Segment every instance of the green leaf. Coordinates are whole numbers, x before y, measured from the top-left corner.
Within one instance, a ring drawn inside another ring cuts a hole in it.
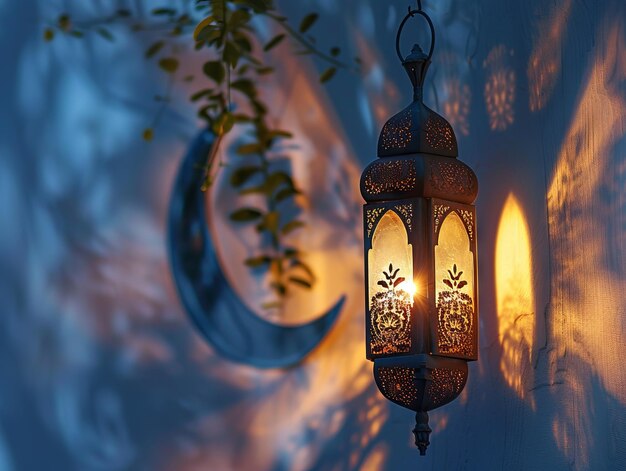
[[[209,111],[216,109],[217,105],[211,104],[203,106],[199,109],[197,113],[198,117],[199,117],[206,120],[207,122],[211,123],[211,116],[209,115]]]
[[[97,33],[105,39],[109,41],[114,41],[114,38],[110,31],[108,29],[100,27],[100,28],[97,29]]]
[[[289,258],[293,258],[297,256],[299,252],[296,248],[290,247],[285,247],[283,251],[285,257]],[[292,263],[295,265],[299,261],[295,260]]]
[[[337,70],[336,67],[330,67],[321,74],[320,79],[320,83],[324,83],[330,80],[335,74]]]
[[[239,49],[232,42],[228,41],[225,44],[223,52],[223,60],[227,63],[234,69],[236,68],[241,55]]]
[[[241,155],[248,155],[262,153],[263,149],[260,144],[256,143],[252,143],[250,144],[246,144],[241,146],[237,148],[237,153]]]
[[[269,302],[266,302],[261,304],[261,307],[264,309],[268,310],[273,309],[277,309],[281,307],[282,305],[283,304],[279,301],[273,301]]]
[[[304,222],[297,220],[293,220],[284,225],[281,230],[281,234],[286,235],[301,227],[302,227],[306,224]]]
[[[261,102],[257,100],[252,100],[251,103],[253,107],[255,112],[259,115],[265,115],[267,112],[267,107]]]
[[[48,28],[44,30],[44,40],[48,42],[53,40],[54,36],[54,31],[50,28]]]
[[[300,33],[304,33],[310,29],[317,20],[319,16],[319,15],[315,13],[311,13],[304,17],[300,24],[299,29]]]
[[[292,266],[293,268],[297,268],[302,270],[308,275],[311,280],[315,280],[316,278],[312,270],[308,265],[301,261],[297,259],[296,259],[292,261]]]
[[[161,16],[172,16],[176,14],[176,10],[171,8],[154,8],[151,13],[154,15]]]
[[[146,141],[151,141],[153,138],[153,129],[149,128],[145,128],[143,132],[143,139]]]
[[[218,84],[222,83],[224,79],[226,74],[223,63],[220,61],[207,61],[203,66],[203,70],[206,76],[207,76],[213,80]]]
[[[295,276],[291,276],[288,278],[291,283],[299,285],[308,289],[312,289],[312,285],[309,281],[299,277]]]
[[[248,38],[242,35],[234,40],[238,47],[243,51],[250,53],[252,52],[253,48],[252,44]]]
[[[159,62],[159,67],[163,70],[168,73],[175,73],[178,68],[179,64],[179,63],[178,59],[171,57],[165,57],[167,58],[162,58]]]
[[[240,79],[231,83],[231,88],[232,88],[241,92],[247,96],[251,98],[256,97],[257,93],[255,86],[251,80],[245,79]]]
[[[197,24],[194,30],[193,35],[194,40],[199,41],[206,40],[205,36],[213,29],[213,25],[215,18],[211,15],[206,17]]]
[[[203,89],[195,93],[190,96],[190,100],[193,102],[197,101],[200,99],[213,93],[214,89]]]
[[[58,18],[57,22],[60,29],[66,32],[68,32],[71,28],[71,23],[70,16],[67,14],[61,14]]]
[[[256,13],[260,13],[268,11],[271,7],[271,3],[263,0],[233,0],[233,3],[236,4],[246,6],[252,8]]]
[[[213,14],[217,21],[223,22],[224,21],[226,2],[223,0],[209,0],[210,7]]]
[[[236,124],[237,123],[245,123],[253,121],[253,118],[247,115],[242,113],[237,113],[239,114],[233,114],[234,119]]]
[[[252,268],[255,268],[267,265],[271,262],[272,258],[266,255],[260,255],[262,256],[253,257],[246,259],[244,262],[246,265]]]
[[[154,43],[146,50],[145,55],[146,58],[150,58],[154,56],[162,49],[164,45],[164,41],[158,41]]]
[[[276,202],[280,202],[290,197],[300,193],[296,188],[292,187],[288,187],[282,189],[276,193],[275,198],[274,198]]]
[[[261,67],[256,69],[256,72],[260,75],[266,75],[271,73],[275,70],[273,69],[275,68],[267,66],[265,67]]]
[[[287,292],[287,288],[286,287],[283,283],[277,282],[272,282],[271,284],[270,282],[270,287],[276,291],[280,296],[284,296]]]
[[[294,136],[288,131],[284,131],[281,129],[275,129],[267,132],[267,139],[274,139],[278,137],[283,137],[287,139],[290,139]]]
[[[230,219],[237,222],[247,222],[259,219],[262,215],[262,212],[260,210],[253,208],[242,208],[237,210],[230,214]]]
[[[251,187],[240,191],[239,194],[242,195],[257,194],[255,193],[265,194],[266,190],[264,185],[261,185],[257,186]]]
[[[177,22],[180,24],[187,24],[191,23],[190,18],[188,14],[183,14],[178,17]]]
[[[223,135],[227,133],[231,130],[234,125],[234,116],[230,113],[226,112],[219,116],[219,117],[216,121],[213,126],[213,131],[219,135]]]
[[[332,47],[330,51],[331,56],[335,57],[339,55],[341,51],[342,50],[338,47]]]
[[[288,185],[290,187],[294,187],[293,181],[290,175],[285,172],[281,171],[276,171],[269,175],[266,181],[266,189],[269,195],[270,194],[283,183]]]
[[[68,34],[75,37],[80,38],[82,38],[84,35],[83,31],[73,30],[68,33]]]
[[[271,211],[265,215],[262,224],[263,228],[269,232],[273,235],[276,235],[278,232],[279,217],[279,213],[275,211]]]
[[[262,171],[261,167],[253,166],[245,166],[239,168],[231,174],[230,181],[231,185],[235,187],[239,187],[246,183],[252,176]]]
[[[250,20],[250,14],[246,10],[240,9],[236,9],[238,10],[233,11],[228,21],[228,28],[231,32],[239,29],[246,23]]]
[[[264,51],[269,51],[276,46],[282,41],[285,39],[286,35],[285,36],[284,32],[273,37],[264,47]]]

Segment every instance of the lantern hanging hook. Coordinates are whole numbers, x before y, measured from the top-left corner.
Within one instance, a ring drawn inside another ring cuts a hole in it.
[[[421,0],[417,0],[418,9],[411,9],[411,6],[408,7],[408,12],[400,24],[397,34],[396,39],[396,51],[399,58],[403,64],[405,60],[400,51],[400,40],[402,31],[404,26],[408,19],[414,17],[415,15],[419,15],[425,18],[429,26],[431,33],[431,43],[428,55],[426,60],[430,61],[434,50],[435,42],[435,31],[434,26],[431,19],[422,9]]]

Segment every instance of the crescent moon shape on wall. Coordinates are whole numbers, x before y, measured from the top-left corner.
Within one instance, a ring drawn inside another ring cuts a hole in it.
[[[168,246],[170,261],[179,296],[188,313],[201,333],[220,354],[234,361],[262,368],[277,368],[290,366],[300,361],[322,340],[332,327],[345,301],[345,296],[341,297],[330,310],[311,322],[295,326],[282,326],[271,323],[259,317],[245,305],[231,287],[220,266],[217,254],[211,239],[205,215],[205,196],[201,189],[204,174],[201,169],[215,141],[215,135],[205,129],[193,141],[180,167],[171,196],[168,225]]]

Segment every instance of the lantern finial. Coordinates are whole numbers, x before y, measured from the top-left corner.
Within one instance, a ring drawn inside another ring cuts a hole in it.
[[[415,444],[418,448],[420,452],[420,455],[424,456],[426,454],[426,450],[430,443],[429,438],[431,431],[432,431],[428,424],[429,418],[428,413],[424,411],[416,412],[416,424],[413,433],[415,437]]]
[[[401,62],[406,71],[413,86],[413,100],[422,102],[423,97],[423,85],[426,74],[431,61],[418,44],[414,44],[410,54]]]

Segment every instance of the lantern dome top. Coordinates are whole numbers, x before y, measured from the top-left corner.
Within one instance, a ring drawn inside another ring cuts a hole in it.
[[[422,153],[444,156],[454,158],[458,156],[458,150],[456,137],[452,127],[445,118],[423,104],[423,84],[430,62],[430,55],[426,55],[418,44],[414,44],[411,52],[402,62],[413,87],[413,102],[407,107],[389,119],[382,128],[378,142],[378,156],[383,157]]]

